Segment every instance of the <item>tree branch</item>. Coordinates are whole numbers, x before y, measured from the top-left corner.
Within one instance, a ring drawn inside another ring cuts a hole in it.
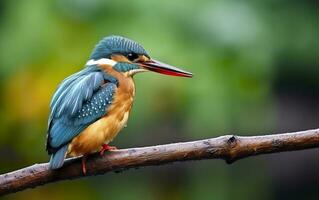
[[[112,171],[116,172],[145,166],[160,165],[180,161],[208,159],[224,159],[227,163],[231,163],[239,159],[255,155],[298,150],[319,147],[319,129],[290,133],[259,136],[241,136],[229,135],[203,140],[162,145],[138,148],[125,149],[108,152],[102,157],[97,154],[92,154],[87,161],[87,176],[102,174]],[[33,188],[37,186],[68,179],[73,179],[83,177],[80,158],[67,159],[63,168],[54,171],[50,170],[47,163],[37,164],[12,172],[0,175],[0,195],[12,193],[29,188]]]

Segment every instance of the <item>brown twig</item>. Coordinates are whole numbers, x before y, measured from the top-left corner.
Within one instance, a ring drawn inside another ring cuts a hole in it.
[[[102,157],[98,154],[94,154],[87,159],[87,176],[102,174],[112,171],[116,172],[139,167],[164,164],[179,161],[210,159],[224,159],[227,163],[231,163],[239,159],[255,155],[305,149],[319,147],[319,129],[290,133],[259,136],[241,136],[229,135],[203,140],[162,145],[138,148],[125,149],[108,152]],[[0,175],[0,195],[3,195],[46,184],[63,180],[79,178],[84,176],[81,169],[81,160],[77,157],[66,161],[65,165],[61,169],[54,171],[50,170],[47,163],[41,164],[37,164],[12,172]]]

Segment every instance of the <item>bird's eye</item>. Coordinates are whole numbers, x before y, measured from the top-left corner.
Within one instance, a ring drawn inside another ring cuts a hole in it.
[[[138,54],[134,53],[129,53],[128,55],[127,53],[127,57],[130,61],[134,61],[139,57]]]

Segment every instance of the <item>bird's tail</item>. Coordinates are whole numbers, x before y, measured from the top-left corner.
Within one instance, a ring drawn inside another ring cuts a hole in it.
[[[50,169],[56,169],[61,168],[64,162],[65,157],[67,152],[68,146],[69,145],[66,145],[64,146],[58,150],[58,151],[51,155],[51,158],[49,163],[50,167]]]

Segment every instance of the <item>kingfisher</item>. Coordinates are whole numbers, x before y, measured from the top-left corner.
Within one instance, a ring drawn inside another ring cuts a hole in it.
[[[102,39],[95,47],[83,69],[76,73],[64,79],[55,92],[51,100],[47,136],[46,149],[50,157],[49,165],[51,169],[58,169],[62,167],[66,157],[82,156],[82,172],[86,175],[86,168],[85,163],[88,155],[99,151],[102,156],[105,151],[113,150],[117,148],[109,145],[109,144],[126,124],[132,107],[135,94],[135,87],[133,79],[134,75],[141,72],[151,71],[173,76],[188,77],[192,77],[192,73],[180,69],[151,58],[144,48],[138,43],[130,39],[120,36],[109,36]]]

